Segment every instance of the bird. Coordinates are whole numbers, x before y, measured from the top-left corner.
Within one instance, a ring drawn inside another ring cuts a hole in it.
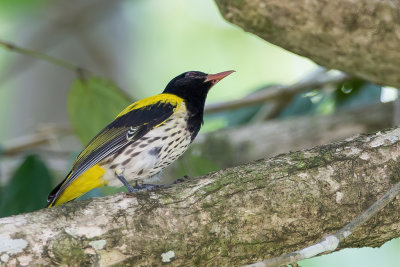
[[[139,187],[138,182],[152,181],[151,179],[183,154],[196,137],[203,123],[204,108],[207,95],[211,87],[235,71],[231,70],[213,74],[208,74],[198,71],[188,71],[177,76],[168,83],[162,93],[142,99],[130,105],[120,112],[115,119],[96,135],[76,158],[68,175],[49,193],[46,207],[53,207],[74,200],[92,189],[106,185],[113,186],[125,186],[129,192],[137,192]],[[133,187],[131,183],[136,183]]]

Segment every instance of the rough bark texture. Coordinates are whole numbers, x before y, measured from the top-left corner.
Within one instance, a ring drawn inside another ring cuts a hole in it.
[[[311,59],[317,63],[326,67],[338,69],[366,79],[372,82],[400,87],[399,67],[400,63],[400,0],[377,0],[373,1],[359,0],[336,0],[332,1],[324,0],[240,0],[236,1],[226,0],[215,0],[224,18],[249,32],[253,33],[270,42],[293,52]]]
[[[357,137],[343,142],[327,145],[304,151],[295,152],[220,171],[179,184],[167,189],[130,195],[120,194],[109,197],[71,203],[51,209],[0,219],[0,260],[10,266],[21,265],[56,265],[83,266],[88,265],[105,266],[118,263],[128,266],[146,266],[166,264],[185,266],[207,265],[216,266],[229,266],[250,263],[295,250],[314,243],[322,237],[339,229],[364,210],[400,179],[400,128],[373,135]],[[349,237],[339,248],[352,247],[379,246],[390,239],[400,236],[400,200],[395,200],[366,225]]]

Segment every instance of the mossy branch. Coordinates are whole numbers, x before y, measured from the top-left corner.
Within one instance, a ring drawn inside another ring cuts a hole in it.
[[[399,18],[400,8],[397,1],[380,0],[372,1],[361,1],[343,0],[327,1],[313,0],[303,1],[281,0],[244,0],[240,1],[222,0],[215,0],[223,17],[228,21],[237,25],[246,31],[252,33],[269,42],[295,53],[306,57],[327,68],[338,69],[350,74],[370,81],[374,83],[400,87],[400,79],[398,73],[398,67],[400,60],[400,33],[400,22]]]
[[[400,180],[400,129],[394,129],[382,133],[354,138],[346,141],[282,155],[223,170],[157,191],[134,194],[121,194],[84,201],[78,201],[57,207],[36,212],[0,219],[0,259],[9,266],[68,264],[72,266],[124,264],[134,266],[144,266],[166,264],[193,266],[211,264],[219,266],[248,264],[298,250],[315,243],[325,236],[336,232],[360,214]],[[349,247],[379,246],[390,239],[400,236],[400,201],[396,200],[342,242],[338,249]]]

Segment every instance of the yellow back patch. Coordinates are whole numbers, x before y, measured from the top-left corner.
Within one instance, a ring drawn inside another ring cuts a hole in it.
[[[58,198],[53,206],[56,206],[77,198],[81,196],[92,189],[106,185],[107,183],[103,178],[106,170],[98,165],[95,165],[89,169],[82,174],[73,181],[61,194]]]
[[[178,105],[183,102],[183,99],[177,96],[172,94],[163,93],[157,95],[142,99],[130,105],[117,115],[117,117],[119,117],[126,114],[132,110],[137,109],[138,109],[151,105],[161,102],[164,103],[169,103],[176,106],[180,106]]]

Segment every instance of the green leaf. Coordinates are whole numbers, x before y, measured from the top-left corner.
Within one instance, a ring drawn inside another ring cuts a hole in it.
[[[83,144],[87,144],[97,133],[109,123],[127,106],[131,103],[131,100],[111,81],[95,77],[91,77],[85,80],[79,79],[73,83],[67,99],[67,109],[72,126],[79,139],[81,140]]]
[[[381,91],[381,87],[377,85],[363,81],[364,80],[355,79],[355,80],[344,82],[346,83],[339,84],[335,92],[336,110],[343,109],[356,108],[367,105],[375,104],[380,102]]]
[[[305,97],[304,94],[300,94],[295,96],[291,102],[283,109],[277,117],[278,118],[280,119],[287,118],[294,116],[299,116],[313,114],[318,104],[312,102],[310,98],[311,97]]]
[[[14,16],[23,16],[27,14],[25,13],[31,12],[28,14],[32,15],[32,11],[35,11],[43,7],[45,3],[46,5],[46,1],[42,0],[35,1],[27,0],[21,0],[17,1],[13,0],[1,0],[0,3],[0,13],[3,17],[6,16],[11,18]]]
[[[50,173],[44,162],[39,159],[37,155],[29,155],[16,171],[6,186],[1,190],[0,201],[0,217],[4,217],[21,213],[34,211],[42,208],[47,204],[46,200],[48,194],[52,188],[52,181]]]
[[[180,178],[185,175],[189,175],[191,177],[195,177],[207,174],[207,173],[221,169],[221,166],[210,158],[205,157],[205,155],[200,155],[195,151],[193,149],[189,149],[182,158],[179,159],[176,163],[176,179]]]
[[[255,106],[250,106],[236,109],[220,113],[220,116],[224,116],[226,118],[228,127],[229,126],[236,126],[243,125],[249,122],[257,113],[260,109],[262,105],[253,105]]]

